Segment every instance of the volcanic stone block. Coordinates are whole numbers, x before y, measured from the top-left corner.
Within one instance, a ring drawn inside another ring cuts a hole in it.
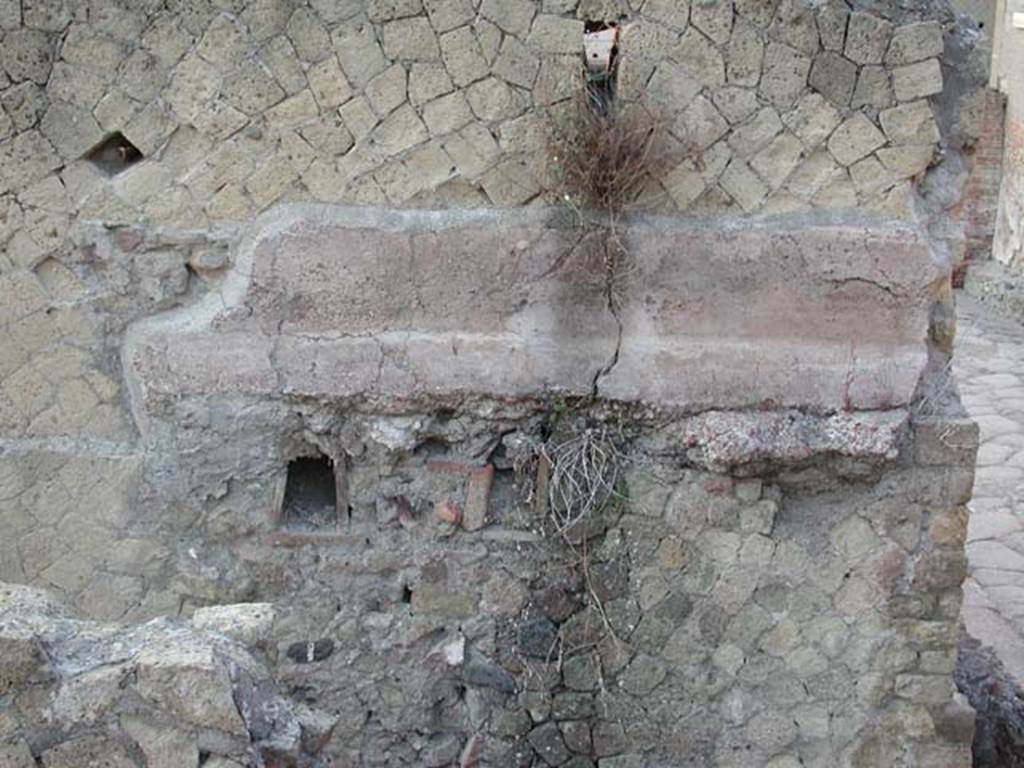
[[[805,0],[781,0],[777,10],[772,24],[768,31],[769,36],[785,43],[813,57],[819,51],[819,36],[813,6]]]
[[[0,62],[12,81],[17,82],[30,80],[42,86],[46,83],[50,73],[53,61],[55,41],[54,37],[38,30],[19,29],[6,34],[0,52]]]
[[[734,151],[743,156],[757,152],[764,147],[784,129],[777,111],[770,107],[765,107],[751,120],[742,126],[734,130],[728,138],[728,142]]]
[[[742,87],[732,85],[717,89],[713,93],[713,100],[716,107],[723,116],[732,124],[740,123],[755,112],[758,106],[756,94],[752,91]]]
[[[888,47],[892,31],[892,26],[889,22],[869,14],[861,12],[855,12],[850,14],[845,47],[845,57],[858,64],[877,64],[881,63]]]
[[[442,33],[472,20],[475,15],[473,4],[468,0],[426,0],[425,5],[431,23],[437,32]]]
[[[456,29],[441,36],[439,40],[442,58],[449,74],[456,85],[462,87],[487,75],[490,66],[484,56],[477,38],[469,26]]]
[[[892,102],[892,89],[888,70],[881,66],[869,65],[861,68],[852,100],[851,105],[855,110],[865,106],[880,108],[888,107]]]
[[[793,103],[805,87],[812,60],[805,55],[787,46],[773,43],[769,45],[765,53],[764,66],[759,89],[759,94],[778,107],[786,107]]]
[[[581,52],[583,47],[584,23],[573,19],[567,19],[553,15],[540,15],[534,20],[528,40],[529,44],[542,52],[558,54],[569,54]]]
[[[672,56],[694,75],[697,80],[704,85],[711,86],[725,84],[725,66],[722,56],[714,45],[696,29],[691,29],[683,37],[680,43],[672,52]]]
[[[331,45],[330,37],[317,15],[307,8],[299,7],[292,15],[287,25],[287,34],[300,58],[308,62],[318,62],[330,55]]]
[[[881,149],[877,154],[883,165],[901,178],[908,178],[916,175],[928,168],[935,155],[936,147],[932,144],[924,145],[906,145]]]
[[[682,113],[677,116],[670,126],[670,130],[684,145],[694,150],[705,150],[720,138],[727,133],[729,127],[728,123],[709,100],[702,96],[697,96]]]
[[[536,11],[536,3],[525,0],[483,0],[480,9],[481,15],[492,22],[505,32],[520,38],[525,39],[530,30],[530,25]]]
[[[687,28],[690,10],[687,3],[674,0],[649,0],[644,4],[643,11],[645,17],[675,30],[683,31]]]
[[[732,27],[734,14],[730,2],[707,2],[701,1],[690,3],[690,21],[692,25],[701,31],[716,44],[723,45],[728,41]],[[685,7],[686,3],[680,0],[670,3],[677,7]],[[645,4],[644,10],[648,9]]]
[[[764,52],[764,45],[756,28],[742,19],[737,19],[733,28],[727,51],[728,82],[746,86],[756,86],[760,80],[762,63]]]
[[[882,146],[886,143],[886,137],[870,120],[861,113],[857,113],[836,129],[829,140],[828,145],[830,151],[838,162],[848,166]]]
[[[938,21],[928,21],[902,26],[896,29],[885,57],[886,64],[895,65],[905,65],[941,55],[943,51],[943,40],[942,29]]]
[[[378,115],[385,116],[402,104],[406,101],[407,89],[407,78],[405,69],[401,64],[396,64],[373,78],[367,86],[364,93],[371,106]]]
[[[892,144],[933,144],[939,141],[939,130],[930,105],[927,100],[920,100],[883,111],[879,116],[880,124]]]
[[[498,56],[493,65],[493,71],[500,77],[512,84],[528,89],[532,87],[540,65],[540,59],[535,55],[522,43],[512,36],[506,36],[499,51]]]
[[[18,191],[44,176],[50,171],[61,165],[61,160],[45,137],[39,131],[28,131],[0,144],[0,193],[12,190]]]
[[[817,24],[822,46],[827,50],[841,52],[844,47],[849,14],[849,10],[844,0],[827,0],[819,9],[817,15]]]
[[[453,132],[473,121],[473,116],[465,96],[460,92],[454,92],[425,104],[422,111],[424,121],[432,135],[443,135]]]
[[[340,105],[353,96],[353,90],[338,65],[336,58],[332,56],[307,70],[307,77],[313,94],[324,113]],[[404,76],[402,82],[403,99],[404,97]]]
[[[383,46],[385,54],[391,59],[428,61],[439,57],[440,53],[437,39],[428,20],[421,16],[392,21],[383,26]]]
[[[938,59],[933,59],[893,69],[893,85],[897,100],[901,102],[910,101],[940,93],[943,88],[943,77]]]
[[[336,32],[332,41],[342,69],[352,84],[358,87],[364,87],[374,76],[387,69],[388,63],[379,44],[376,39],[373,27],[367,24],[362,26],[352,25],[342,25]]]
[[[750,164],[753,170],[757,173],[774,189],[782,185],[800,162],[803,156],[803,145],[793,134],[785,133],[778,137],[767,147],[751,160]]]
[[[841,116],[838,110],[819,94],[810,93],[801,98],[794,109],[785,115],[784,120],[787,127],[792,131],[810,148],[816,147],[826,140],[841,121]]]
[[[769,188],[750,168],[746,163],[738,159],[734,159],[723,173],[720,182],[721,186],[744,211],[751,212],[759,207],[769,192]]]
[[[824,95],[835,104],[842,106],[849,104],[857,79],[857,67],[852,62],[833,52],[825,52],[816,57],[812,66],[809,77],[810,85]]]

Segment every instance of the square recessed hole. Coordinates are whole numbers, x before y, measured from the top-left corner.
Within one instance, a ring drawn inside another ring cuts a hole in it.
[[[321,455],[313,457],[299,457],[288,463],[283,499],[279,518],[283,528],[290,531],[309,532],[332,532],[337,529],[339,521],[339,499],[344,499],[344,493],[339,494],[339,478],[331,458]]]
[[[584,30],[584,48],[586,83],[590,106],[601,115],[609,116],[615,95],[619,29],[616,22],[587,21]]]
[[[119,131],[109,136],[105,140],[88,152],[85,158],[103,173],[108,176],[116,175],[144,159],[141,151],[136,147]]]

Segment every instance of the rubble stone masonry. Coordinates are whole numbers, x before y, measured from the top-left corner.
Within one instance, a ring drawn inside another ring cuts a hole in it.
[[[980,29],[941,0],[909,3],[825,0],[0,0],[0,766],[172,768],[427,766],[966,768],[974,714],[953,689],[967,515],[977,438],[949,373],[955,327],[949,276],[968,242],[957,217],[985,94],[971,62]],[[584,32],[613,23],[619,32],[611,97],[622,116],[649,121],[658,155],[632,208],[599,225],[565,189],[567,159],[554,149],[584,93]],[[629,259],[620,285],[593,244],[607,234]]]

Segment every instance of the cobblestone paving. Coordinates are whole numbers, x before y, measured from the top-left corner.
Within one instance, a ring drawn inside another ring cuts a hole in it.
[[[969,633],[995,649],[1011,674],[1019,681],[1024,681],[1024,326],[1010,320],[962,293],[958,298],[959,327],[955,371],[965,407],[980,426],[981,441],[968,536],[969,579],[965,585],[964,620]]]

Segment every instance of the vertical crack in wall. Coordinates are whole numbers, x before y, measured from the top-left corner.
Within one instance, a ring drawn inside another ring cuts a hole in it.
[[[616,89],[617,83],[618,25],[614,22],[590,22],[586,24],[584,32],[584,73],[586,96],[586,109],[595,114],[586,124],[599,127],[606,137],[615,135],[617,119]],[[610,189],[600,189],[596,196],[606,209],[606,220],[600,224],[594,234],[600,238],[606,307],[616,322],[616,345],[610,360],[596,372],[592,384],[592,397],[599,397],[600,381],[613,370],[619,360],[623,334],[623,328],[616,288],[623,262],[628,258],[628,251],[622,244],[617,233],[616,223],[623,202],[613,180]],[[595,159],[598,164],[608,163],[613,171],[618,171],[619,152],[612,152],[607,157],[601,152]],[[597,167],[597,176],[589,175],[591,183],[600,178],[607,185],[607,169]],[[611,180],[618,179],[618,173],[612,173]],[[596,148],[585,145],[588,150]]]
[[[601,380],[613,370],[619,361],[623,336],[623,325],[619,303],[616,296],[617,260],[609,255],[612,249],[618,247],[605,240],[605,281],[604,285],[606,308],[616,322],[616,345],[610,360],[596,372],[592,384],[592,397],[598,398]],[[621,249],[624,254],[625,249]]]

